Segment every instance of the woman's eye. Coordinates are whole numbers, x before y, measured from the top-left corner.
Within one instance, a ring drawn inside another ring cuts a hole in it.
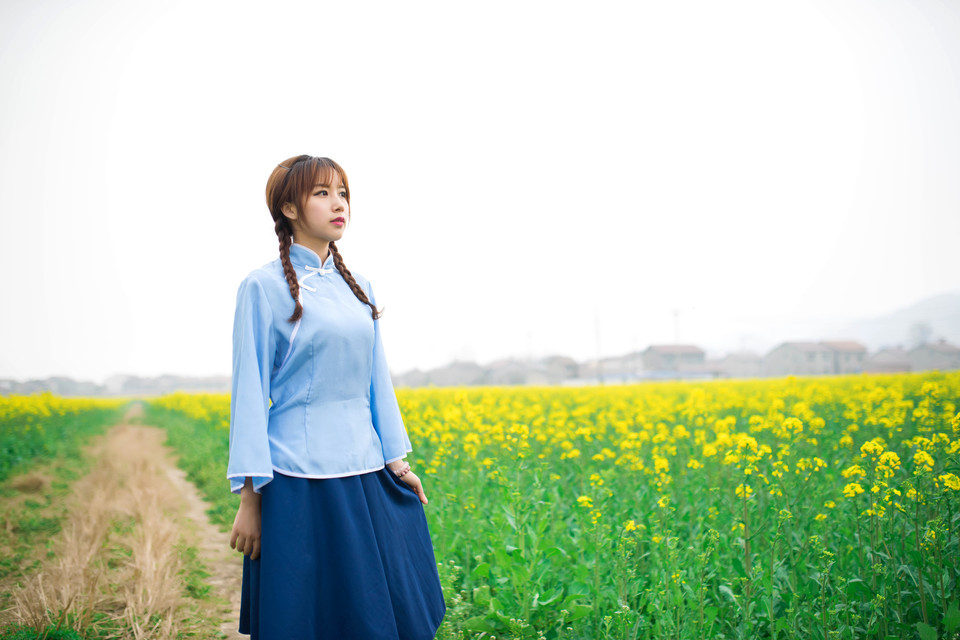
[[[347,194],[344,190],[340,195],[344,198],[348,197],[347,196]]]
[[[315,195],[317,196],[322,195],[326,195],[326,190],[321,190],[314,194]]]

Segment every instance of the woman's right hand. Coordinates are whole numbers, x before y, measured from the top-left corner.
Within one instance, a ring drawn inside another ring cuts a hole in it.
[[[261,526],[261,507],[260,503],[261,495],[253,492],[251,479],[247,478],[245,485],[241,491],[241,502],[236,515],[231,535],[230,546],[255,560],[259,558],[260,550]]]

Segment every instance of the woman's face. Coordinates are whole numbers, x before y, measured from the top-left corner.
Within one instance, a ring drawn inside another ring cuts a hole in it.
[[[321,178],[311,191],[303,208],[302,216],[297,217],[294,207],[285,208],[284,214],[291,220],[297,242],[303,244],[323,243],[341,240],[349,217],[349,204],[346,197],[346,190],[338,175],[334,171],[331,177]],[[324,180],[332,181],[337,184],[326,184]]]

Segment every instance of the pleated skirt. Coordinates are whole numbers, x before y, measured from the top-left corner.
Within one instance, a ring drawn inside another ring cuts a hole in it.
[[[263,487],[261,497],[261,551],[257,561],[244,554],[239,632],[250,635],[252,640],[426,640],[434,638],[446,610],[424,508],[415,492],[386,467],[378,471],[337,478],[301,478],[275,473],[273,480]]]

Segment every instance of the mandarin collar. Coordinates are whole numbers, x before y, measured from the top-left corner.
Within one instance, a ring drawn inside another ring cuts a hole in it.
[[[333,268],[333,264],[332,251],[328,250],[328,254],[326,260],[321,264],[319,256],[315,251],[299,243],[293,242],[291,245],[289,255],[292,264],[315,271],[320,269]]]

